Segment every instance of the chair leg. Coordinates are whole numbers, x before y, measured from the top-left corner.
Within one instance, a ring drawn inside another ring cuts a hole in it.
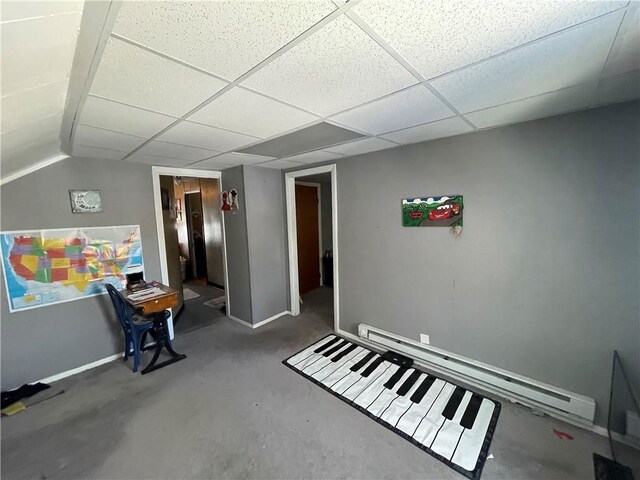
[[[140,364],[141,350],[141,344],[142,338],[140,337],[136,338],[134,337],[132,342],[133,346],[134,358],[134,363],[133,372],[137,372]]]
[[[125,335],[125,339],[124,344],[125,342],[124,351],[124,356],[123,360],[126,361],[128,360],[131,347],[131,343],[130,339],[128,335]]]

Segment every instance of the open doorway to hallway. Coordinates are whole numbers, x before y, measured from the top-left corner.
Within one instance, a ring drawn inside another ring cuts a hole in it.
[[[224,316],[226,311],[224,250],[219,178],[165,174],[159,176],[160,192],[162,207],[163,233],[166,261],[166,283],[179,292],[178,306],[173,313],[174,328],[177,334],[206,325],[216,318]],[[188,313],[200,313],[181,315],[184,310]]]
[[[332,239],[332,209],[331,176],[329,172],[304,176],[295,179],[295,200],[296,214],[298,287],[300,299],[300,309],[305,315],[315,317],[334,328],[333,256]]]
[[[287,213],[287,223],[289,258],[289,280],[292,316],[305,312],[305,317],[314,317],[330,326],[333,330],[339,331],[338,292],[337,210],[336,177],[335,165],[326,165],[285,173],[285,182]]]

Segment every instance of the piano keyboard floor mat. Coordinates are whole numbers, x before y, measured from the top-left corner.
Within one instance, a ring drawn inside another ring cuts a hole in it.
[[[384,360],[380,354],[335,335],[330,334],[283,361],[285,365],[365,414],[463,475],[473,480],[479,479],[486,460],[501,408],[500,403],[413,367],[406,368]]]

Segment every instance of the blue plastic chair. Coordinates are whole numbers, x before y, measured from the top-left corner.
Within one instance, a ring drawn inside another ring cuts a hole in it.
[[[137,372],[140,363],[140,359],[144,341],[148,333],[153,331],[154,325],[152,320],[142,319],[136,315],[134,319],[134,310],[119,291],[112,285],[106,283],[106,287],[115,309],[119,321],[123,329],[125,337],[124,360],[126,361],[132,351],[134,359],[133,372]]]

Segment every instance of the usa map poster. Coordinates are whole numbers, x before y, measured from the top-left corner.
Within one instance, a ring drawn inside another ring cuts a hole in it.
[[[124,226],[71,228],[48,230],[0,232],[0,246],[8,304],[11,312],[41,307],[53,304],[71,301],[102,294],[106,291],[104,284],[109,283],[120,289],[126,286],[126,272],[129,267],[143,268],[142,248],[139,225]]]

